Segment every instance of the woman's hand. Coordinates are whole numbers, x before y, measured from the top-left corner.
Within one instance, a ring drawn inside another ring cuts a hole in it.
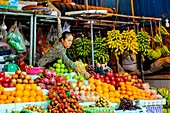
[[[61,23],[61,22],[60,18],[57,18],[58,25],[62,24]]]
[[[79,68],[77,68],[76,71],[78,74],[82,75],[87,79],[91,78],[90,77],[90,74],[86,71],[82,70]]]

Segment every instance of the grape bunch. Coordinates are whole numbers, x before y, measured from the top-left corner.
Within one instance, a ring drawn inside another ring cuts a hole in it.
[[[86,71],[90,74],[96,74],[95,71],[95,67],[94,69],[93,65],[87,65],[86,67]]]
[[[134,106],[132,101],[130,99],[126,98],[122,98],[118,109],[121,110],[125,111],[126,110],[133,110],[140,109],[140,107]]]

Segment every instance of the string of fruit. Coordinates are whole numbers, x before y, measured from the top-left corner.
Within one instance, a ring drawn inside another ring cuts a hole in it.
[[[137,54],[138,50],[138,45],[137,41],[136,34],[134,31],[134,30],[127,31],[123,31],[121,34],[119,30],[111,30],[113,31],[108,31],[107,34],[108,35],[107,38],[107,43],[110,49],[111,48],[113,52],[113,49],[115,53],[119,55],[124,53],[125,51],[129,52],[133,54]]]
[[[103,64],[104,63],[108,62],[109,60],[108,50],[106,42],[106,38],[102,38],[100,34],[98,38],[97,36],[94,43],[94,60],[95,58],[94,62],[97,63]]]

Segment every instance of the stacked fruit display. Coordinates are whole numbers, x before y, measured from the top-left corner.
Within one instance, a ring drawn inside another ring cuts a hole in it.
[[[119,55],[124,53],[125,51],[129,52],[133,54],[136,54],[138,50],[138,46],[137,42],[136,33],[135,34],[134,30],[127,31],[123,31],[122,34],[121,34],[119,30],[111,30],[113,31],[108,31],[107,34],[108,35],[107,38],[107,43],[109,47],[110,48],[116,53]]]
[[[71,69],[66,66],[65,65],[62,60],[63,59],[58,59],[60,60],[56,60],[58,61],[52,65],[54,66],[48,68],[51,70],[55,70],[59,76],[61,76],[65,73],[71,73],[72,71],[72,69]]]
[[[20,70],[16,70],[15,74],[5,74],[5,72],[0,72],[0,83],[3,87],[7,88],[11,87],[15,87],[17,83],[18,84],[33,84],[34,82],[35,81],[31,80],[31,75],[29,75],[25,72],[23,72]]]
[[[43,95],[43,94],[42,90],[38,90],[37,87],[37,85],[35,84],[17,84],[16,86],[16,90],[10,91],[5,91],[1,85],[0,88],[1,93],[0,98],[0,104],[7,104],[11,103],[15,102],[13,103],[29,102],[35,102],[46,101],[46,98],[49,96]]]
[[[70,91],[72,88],[71,83],[64,81],[62,81],[60,85],[54,85],[49,91],[48,96],[49,94],[49,98],[51,101],[49,107],[48,105],[48,110],[53,113],[58,113],[62,112],[69,113],[74,112],[83,113],[83,111],[81,107],[79,105],[78,100],[74,94],[75,93],[70,93]]]
[[[106,38],[101,37],[101,35],[99,35],[99,36],[95,38],[94,47],[94,60],[95,58],[94,62],[97,63],[103,64],[108,62],[109,60],[108,48],[107,47]]]

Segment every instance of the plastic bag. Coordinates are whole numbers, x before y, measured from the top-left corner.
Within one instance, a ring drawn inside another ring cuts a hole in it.
[[[26,51],[26,48],[22,34],[20,33],[17,27],[17,22],[14,23],[14,24],[10,29],[8,33],[8,44],[15,48],[17,51]]]
[[[5,24],[4,20],[2,24],[0,27],[0,37],[1,41],[6,42],[7,36],[7,30],[6,32],[7,26]]]
[[[47,44],[53,45],[56,41],[58,37],[57,34],[57,30],[53,27],[55,26],[51,25],[49,32],[47,36],[47,40],[46,38]]]
[[[66,22],[65,22],[63,27],[63,31],[61,32],[66,32],[66,31],[70,32],[70,28],[71,26]]]

